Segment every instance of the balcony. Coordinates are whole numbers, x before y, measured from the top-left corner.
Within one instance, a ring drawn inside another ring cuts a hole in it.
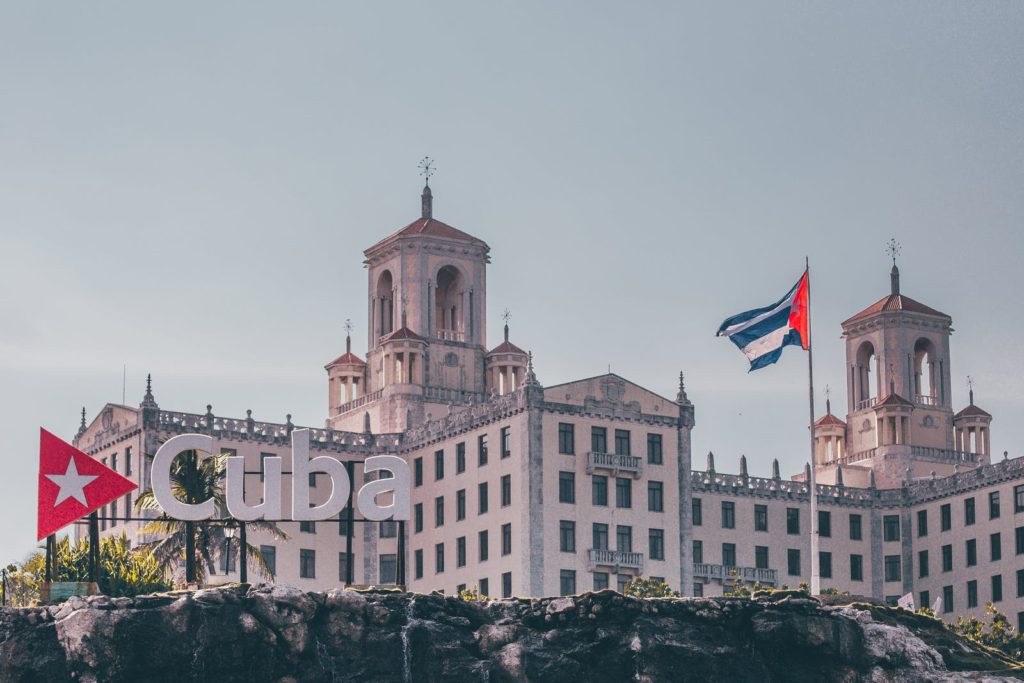
[[[588,571],[593,571],[598,567],[610,567],[614,573],[619,573],[620,569],[631,569],[636,570],[638,574],[642,574],[644,566],[644,555],[640,553],[603,549],[589,549],[588,554]]]
[[[765,585],[778,586],[778,571],[773,569],[767,569],[752,567],[745,567],[700,563],[693,563],[693,574],[695,579],[717,580],[724,583],[736,580],[753,583],[758,582]]]
[[[938,406],[939,404],[937,397],[930,395],[926,395],[916,394],[915,397],[915,403],[919,405],[926,406]]]
[[[443,341],[448,341],[465,342],[465,335],[462,331],[443,329],[436,329],[436,338]]]
[[[859,401],[856,405],[856,410],[858,411],[870,408],[874,406],[877,402],[877,397],[873,397]]]
[[[638,456],[624,455],[605,453],[587,452],[586,472],[592,475],[596,469],[600,469],[610,471],[614,477],[622,473],[628,473],[634,478],[638,478],[642,475],[643,467],[643,459]]]

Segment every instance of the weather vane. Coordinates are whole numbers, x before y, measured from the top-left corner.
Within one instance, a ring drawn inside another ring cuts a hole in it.
[[[901,250],[901,246],[899,242],[897,242],[895,238],[891,238],[886,245],[886,251],[891,257],[895,266],[896,261],[896,257],[900,254]]]
[[[974,380],[972,376],[968,375],[967,378],[967,382],[969,389],[969,390],[973,391],[974,384]]]
[[[418,166],[420,170],[420,175],[426,179],[426,184],[429,185],[429,180],[436,171],[436,168],[433,161],[429,156],[425,156],[420,162]]]
[[[350,319],[346,319],[344,323],[344,327],[348,336],[351,332],[353,328],[353,325]]]
[[[830,385],[826,384],[825,388],[825,392],[826,400],[830,400],[831,394],[831,390]]]
[[[503,313],[502,317],[506,325],[509,323],[511,316],[510,310],[506,308]]]

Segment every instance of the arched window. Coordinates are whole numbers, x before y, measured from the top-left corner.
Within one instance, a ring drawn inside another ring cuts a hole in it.
[[[873,345],[868,340],[860,345],[856,357],[856,374],[855,389],[857,400],[856,409],[862,409],[870,406],[878,396],[876,366],[877,362]]]
[[[393,278],[389,270],[383,270],[378,279],[374,304],[376,310],[374,317],[378,332],[378,337],[386,335],[394,330],[394,299]]]
[[[441,267],[436,278],[435,322],[437,330],[437,336],[442,339],[463,340],[465,327],[464,315],[465,303],[465,285],[461,272],[452,265]]]
[[[931,405],[936,404],[936,388],[937,380],[936,373],[935,348],[931,341],[925,338],[919,338],[915,344],[914,351],[914,376],[915,402]]]

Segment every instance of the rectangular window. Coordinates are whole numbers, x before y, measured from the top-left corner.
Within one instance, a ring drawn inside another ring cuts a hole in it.
[[[465,536],[461,536],[456,539],[457,556],[456,561],[456,567],[466,567],[467,545]]]
[[[560,594],[564,596],[576,594],[576,570],[570,570],[562,569],[560,572]]]
[[[485,514],[488,510],[488,482],[481,482],[478,486],[478,514]]]
[[[300,529],[299,529],[301,533],[315,533],[315,521],[300,521]]]
[[[560,552],[574,553],[576,549],[575,536],[575,522],[567,520],[560,520]]]
[[[722,501],[721,506],[721,527],[730,529],[735,528],[735,503],[731,501]]]
[[[754,531],[768,531],[768,520],[767,505],[754,504]]]
[[[692,498],[692,526],[702,526],[702,502],[700,498]]]
[[[831,552],[821,551],[819,554],[819,574],[821,578],[832,578],[832,556]]]
[[[693,593],[694,597],[704,597],[704,583],[695,582],[693,585]]]
[[[483,434],[478,436],[478,465],[483,466],[487,464],[488,460],[488,452],[487,435]]]
[[[794,535],[800,535],[800,512],[799,508],[787,508],[787,534]]]
[[[647,434],[647,458],[648,464],[652,464],[659,465],[663,464],[662,439],[662,434]]]
[[[501,500],[501,506],[504,507],[511,505],[512,494],[511,475],[503,475],[500,480],[501,494],[500,492]]]
[[[617,589],[619,593],[624,593],[625,587],[628,583],[631,578],[628,574],[621,573],[617,575]]]
[[[125,454],[125,475],[129,477],[132,473],[132,448],[130,447],[126,447]]]
[[[1015,553],[1018,555],[1024,554],[1024,526],[1015,528]]]
[[[863,556],[859,554],[850,554],[850,577],[851,581],[863,581]]]
[[[479,594],[483,596],[490,596],[489,587],[489,579],[485,578],[481,578],[479,582]]]
[[[943,613],[950,613],[954,611],[953,598],[954,596],[953,591],[953,587],[951,585],[943,587]]]
[[[999,602],[1003,600],[1002,587],[1002,575],[993,575],[991,578],[991,598],[992,602]]]
[[[703,562],[703,549],[701,540],[693,540],[692,543],[692,553],[693,557],[692,559],[693,563],[702,564]]]
[[[616,478],[616,506],[619,508],[631,508],[632,504],[632,479],[626,478]]]
[[[968,608],[972,608],[977,607],[978,602],[977,587],[977,580],[971,580],[967,582],[967,604]]]
[[[574,455],[575,449],[574,424],[570,423],[559,423],[559,454]]]
[[[828,511],[820,511],[819,509],[818,516],[819,537],[831,537],[831,513]]]
[[[393,520],[387,520],[379,522],[379,538],[397,538],[397,531],[398,523]]]
[[[965,525],[969,526],[975,524],[976,517],[975,510],[975,497],[971,497],[964,500],[964,507]]]
[[[110,512],[111,520],[110,525],[113,526],[117,524],[118,510],[118,506],[116,498],[110,505]]]
[[[609,574],[606,572],[594,572],[593,577],[593,587],[595,591],[608,589],[609,585]]]
[[[317,472],[310,472],[308,475],[308,484],[310,488],[315,488],[317,480]]]
[[[397,554],[379,554],[379,575],[381,584],[397,584],[397,569],[398,561]]]
[[[663,483],[659,481],[648,481],[648,511],[663,512]]]
[[[649,531],[649,555],[651,560],[665,560],[664,549],[664,530],[651,528]]]
[[[1024,597],[1024,569],[1016,571],[1017,594],[1017,598]]]
[[[975,566],[977,563],[977,543],[976,539],[970,539],[966,541],[966,546],[965,550],[966,554],[966,567]]]
[[[886,555],[884,558],[884,574],[886,582],[895,582],[901,580],[901,574],[900,555]]]
[[[925,591],[921,591],[919,597],[920,601],[918,607],[931,607],[930,596],[930,592],[926,590]]]
[[[439,496],[435,498],[435,527],[440,527],[444,525],[444,496]]]
[[[929,554],[928,550],[922,550],[918,552],[918,559],[919,577],[924,578],[929,576]]]
[[[414,459],[414,486],[418,487],[423,484],[423,461],[422,457],[418,457]]]
[[[445,564],[444,543],[437,543],[435,546],[435,573],[443,573],[445,569]]]
[[[850,540],[862,540],[862,514],[849,514],[849,532]]]
[[[439,450],[435,452],[435,481],[444,479],[444,450]]]
[[[512,595],[512,572],[506,572],[501,575],[502,583],[502,598],[510,598]]]
[[[591,432],[591,451],[595,453],[608,453],[607,442],[607,429],[604,427],[592,427]]]
[[[487,530],[479,531],[478,537],[479,551],[479,561],[482,562],[487,561],[489,556],[489,534]]]
[[[461,489],[456,492],[456,517],[457,521],[463,521],[466,517],[466,489]]]
[[[787,554],[787,571],[789,576],[800,576],[801,572],[800,551],[799,549],[788,549]]]
[[[512,553],[512,527],[511,523],[502,524],[501,531],[501,549],[502,555],[508,555]]]
[[[1024,512],[1024,484],[1014,486],[1014,512],[1017,513]]]
[[[734,543],[722,543],[722,564],[728,567],[732,567],[736,566],[736,548]]]
[[[592,528],[593,540],[593,548],[596,550],[609,550],[609,528],[607,524],[603,523],[594,523]]]
[[[511,456],[510,433],[510,426],[505,426],[500,429],[500,459],[508,458]]]
[[[575,504],[575,472],[559,471],[559,503]]]
[[[616,429],[614,433],[615,437],[615,454],[620,455],[631,455],[630,442],[630,431],[626,430]]]
[[[941,546],[942,558],[942,571],[947,572],[952,571],[953,565],[953,561],[952,544]]]
[[[899,515],[885,515],[883,518],[883,537],[885,542],[900,541],[900,520]]]
[[[940,507],[940,530],[944,532],[951,529],[951,504],[945,504]]]
[[[989,511],[989,519],[995,519],[1000,517],[1000,501],[999,490],[988,493]]]
[[[343,551],[339,553],[338,560],[339,582],[343,584],[350,584],[348,569],[349,565],[348,560],[348,556],[346,552]]]
[[[114,452],[111,456],[111,467],[116,473],[118,462],[118,453]],[[235,449],[222,449],[222,452],[232,451]],[[233,452],[228,453],[228,455],[235,455],[235,453]]]
[[[267,458],[276,457],[274,453],[262,452],[260,453],[259,470],[259,481],[263,482],[265,479],[265,471],[266,473],[265,461]]]
[[[463,473],[466,469],[466,446],[465,442],[456,443],[456,474]]]
[[[300,578],[315,578],[315,551],[311,549],[300,549]]]
[[[928,523],[927,510],[923,509],[917,512],[917,537],[924,537],[928,535]]]
[[[626,525],[617,525],[616,529],[617,535],[616,551],[623,552],[629,553],[633,552],[632,539],[632,526]]]
[[[414,575],[416,579],[422,579],[424,574],[424,558],[422,549],[417,549],[414,553]]]
[[[1001,560],[1001,533],[998,532],[990,534],[990,560],[994,562]]]
[[[592,478],[592,504],[595,506],[608,506],[608,480],[606,476],[594,475]]]
[[[414,507],[414,533],[419,533],[423,531],[424,525],[423,503],[416,503]]]
[[[260,553],[267,568],[271,576],[276,576],[276,547],[268,545],[260,545]]]
[[[769,548],[766,546],[755,546],[755,567],[761,569],[769,569]]]

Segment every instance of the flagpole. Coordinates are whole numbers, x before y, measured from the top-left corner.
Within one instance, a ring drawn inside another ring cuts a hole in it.
[[[809,258],[805,256],[805,273],[807,280],[807,323],[808,337],[807,341],[808,363],[809,410],[810,451],[811,455],[809,473],[810,513],[811,518],[810,523],[811,540],[810,544],[811,560],[811,574],[810,591],[811,595],[820,595],[819,539],[815,464],[814,423],[815,419],[813,377],[813,363],[811,335],[811,290],[809,274]]]

